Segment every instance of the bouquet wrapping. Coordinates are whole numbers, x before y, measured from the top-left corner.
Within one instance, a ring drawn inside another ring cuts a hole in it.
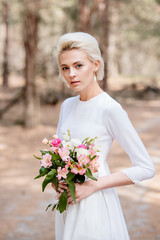
[[[70,131],[68,129],[67,133],[63,133],[63,138],[65,139],[61,140],[57,135],[54,135],[52,140],[43,139],[42,143],[48,146],[48,149],[40,150],[41,154],[41,157],[33,156],[39,160],[40,160],[40,165],[41,167],[39,171],[39,175],[35,179],[42,177],[45,177],[42,184],[42,191],[44,192],[45,188],[49,183],[53,183],[57,191],[59,181],[65,181],[67,185],[74,202],[76,204],[75,187],[75,183],[82,183],[88,178],[94,180],[98,180],[92,174],[97,172],[99,167],[98,159],[99,157],[98,153],[99,152],[99,147],[95,145],[95,141],[97,137],[93,138],[88,137],[81,141],[78,139],[71,139]],[[46,210],[52,206],[52,210],[57,209],[61,213],[66,210],[67,204],[67,190],[63,190],[65,191],[60,195],[59,200],[54,204],[49,204]]]

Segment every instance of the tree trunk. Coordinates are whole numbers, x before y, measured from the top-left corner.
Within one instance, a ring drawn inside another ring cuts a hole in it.
[[[102,34],[101,43],[102,51],[104,62],[104,77],[102,81],[102,87],[105,92],[108,88],[107,79],[108,81],[108,55],[109,37],[109,12],[110,0],[103,0],[101,3],[101,21],[103,30]]]
[[[90,27],[92,14],[97,10],[98,4],[98,0],[93,0],[92,3],[93,3],[92,7],[89,6],[89,2],[86,0],[79,0],[80,17],[80,31],[85,32],[89,32],[91,31]]]
[[[25,57],[25,79],[26,83],[25,100],[25,126],[29,128],[33,127],[38,124],[39,114],[39,100],[38,93],[36,87],[36,55],[37,51],[38,35],[38,28],[39,18],[38,14],[39,4],[39,0],[34,0],[36,1],[27,1],[25,7],[26,7],[25,11],[24,24],[24,35]]]
[[[3,59],[3,87],[7,87],[8,85],[8,73],[9,75],[8,66],[8,44],[9,46],[8,35],[9,35],[8,32],[8,0],[3,0],[2,4],[4,5],[2,7],[3,11],[2,9],[3,13],[2,11],[3,16],[4,28],[5,35],[4,36],[4,42]]]
[[[88,4],[86,0],[79,0],[80,14],[80,31],[84,32],[88,32],[90,27],[90,17],[89,19],[90,14],[90,10],[88,6]]]

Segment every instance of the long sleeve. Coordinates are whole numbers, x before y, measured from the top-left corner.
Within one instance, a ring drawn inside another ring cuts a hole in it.
[[[152,178],[155,174],[155,170],[152,161],[149,156],[142,142],[134,128],[131,123],[126,112],[125,112],[121,106],[121,105],[114,101],[114,102],[110,103],[110,105],[108,109],[107,120],[107,126],[111,136],[119,143],[126,152],[132,162],[133,166],[129,168],[127,168],[121,171],[124,173],[130,178],[132,182],[136,183],[146,179]]]
[[[63,107],[63,103],[62,103],[59,115],[59,119],[57,127],[56,134],[60,137],[59,135],[60,133],[59,129],[60,131],[60,127],[62,120]]]

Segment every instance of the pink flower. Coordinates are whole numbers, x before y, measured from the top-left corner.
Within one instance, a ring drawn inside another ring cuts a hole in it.
[[[50,150],[57,154],[58,154],[59,147],[50,147]]]
[[[74,165],[72,169],[71,170],[72,173],[76,174],[80,173],[78,174],[83,175],[85,174],[85,170],[82,166],[78,165]]]
[[[60,179],[62,178],[66,179],[67,176],[66,175],[68,174],[68,170],[69,169],[65,168],[58,167],[57,172],[58,170],[58,174],[57,177],[58,175],[58,180],[62,180]]]
[[[90,160],[90,164],[89,169],[90,169],[92,173],[94,173],[98,172],[98,169],[100,165],[99,166],[98,160],[99,156],[96,157],[96,158],[91,161]]]
[[[61,139],[57,138],[53,139],[52,138],[51,145],[54,147],[59,147],[61,143]]]
[[[66,162],[65,168],[69,168],[72,164],[71,164],[70,160]]]
[[[86,145],[82,144],[81,144],[76,148],[82,148],[87,149]]]
[[[63,148],[59,148],[58,151],[58,152],[60,156],[63,160],[64,161],[69,161],[70,159],[69,155],[70,153],[69,149],[67,148],[61,147]]]
[[[89,152],[91,156],[92,157],[96,155],[96,153],[91,146],[89,149]]]
[[[45,137],[42,141],[42,143],[46,145],[48,142],[48,141]]]
[[[78,158],[79,165],[82,166],[82,164],[87,165],[87,163],[91,162],[90,161],[89,157],[85,156],[87,155],[82,155],[82,153]]]
[[[76,165],[75,164],[71,170],[72,173],[77,174],[78,174],[78,169]]]
[[[85,169],[83,167],[79,166],[78,168],[78,172],[80,175],[84,175],[85,173]]]
[[[40,160],[40,162],[41,168],[42,166],[46,168],[52,166],[52,164],[51,159],[52,159],[51,155],[47,153],[48,154],[43,155],[43,158],[44,159]]]

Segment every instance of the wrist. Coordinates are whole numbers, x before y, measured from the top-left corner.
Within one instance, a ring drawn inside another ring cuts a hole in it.
[[[98,191],[99,190],[98,185],[98,179],[96,180],[90,180],[89,183],[90,181],[90,186],[92,189],[93,193]]]

